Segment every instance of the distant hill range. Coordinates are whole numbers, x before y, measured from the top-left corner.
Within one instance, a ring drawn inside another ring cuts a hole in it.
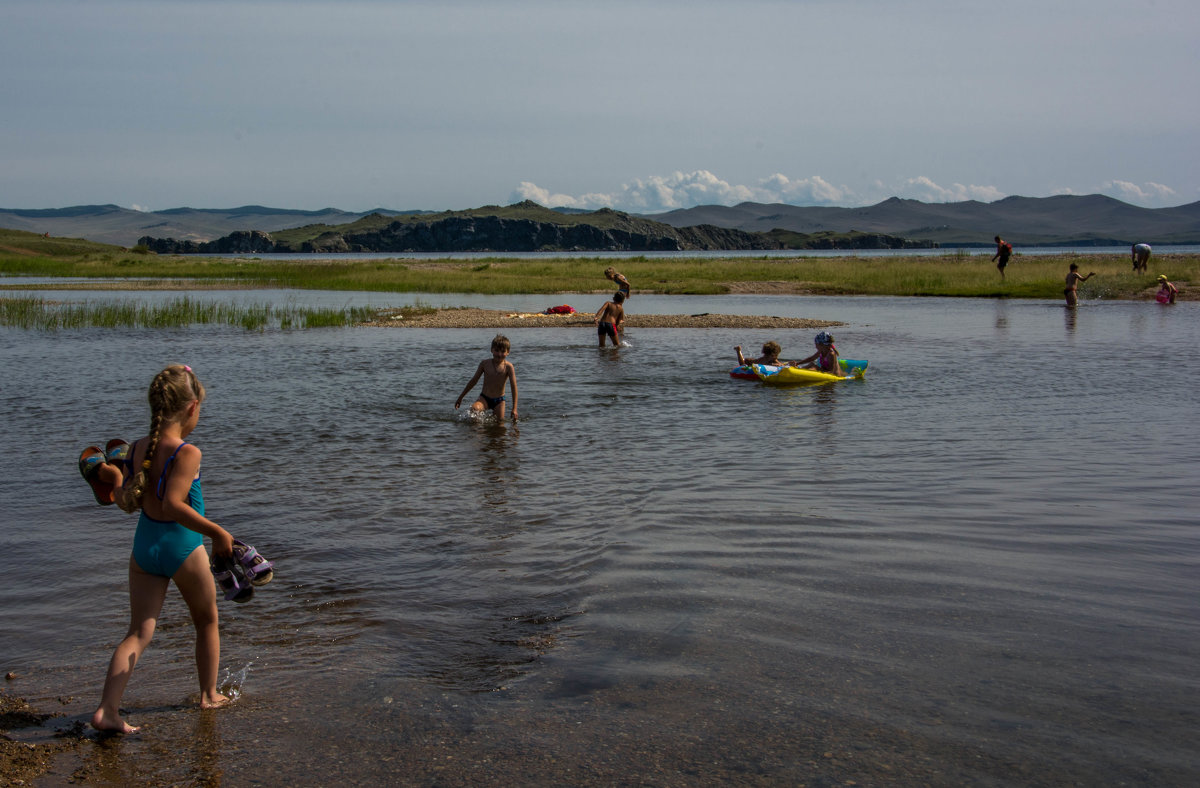
[[[226,209],[209,209],[179,208],[149,212],[141,212],[109,204],[81,206],[58,209],[0,209],[0,227],[27,231],[59,237],[84,238],[88,240],[128,247],[135,245],[138,238],[148,235],[177,238],[181,240],[208,241],[239,230],[260,230],[273,231],[317,223],[344,224],[374,213],[391,216],[424,213],[420,211],[394,211],[379,209],[373,212],[353,213],[331,208],[314,211],[293,210],[251,206]]]
[[[709,249],[848,249],[988,246],[996,233],[1019,246],[1089,246],[1200,243],[1200,202],[1172,208],[1145,209],[1100,195],[1039,198],[1011,197],[995,202],[926,203],[896,198],[863,208],[800,207],[782,204],[743,203],[736,206],[704,206],[641,217],[607,209],[591,212],[549,209],[531,202],[447,212],[378,210],[361,214],[332,209],[306,211],[247,206],[231,209],[174,209],[144,213],[110,205],[30,210],[0,208],[0,227],[129,246],[140,243],[163,253],[419,251],[529,251],[600,250],[633,251]]]
[[[782,204],[743,203],[735,206],[703,206],[652,215],[655,220],[679,227],[706,224],[751,232],[780,229],[802,233],[858,231],[932,240],[940,246],[991,246],[993,236],[998,235],[1019,246],[1117,246],[1143,242],[1153,244],[1200,244],[1200,202],[1171,208],[1149,209],[1135,206],[1101,195],[1077,196],[1064,195],[1044,198],[1010,197],[994,202],[929,203],[893,198],[872,206],[857,208],[801,207]]]
[[[431,214],[384,215],[377,212],[342,225],[314,224],[271,232],[260,230],[240,230],[206,242],[143,235],[137,244],[160,254],[299,253],[327,254],[371,252],[390,253],[419,252],[502,252],[752,250],[803,249],[868,249],[930,246],[887,234],[818,232],[809,235],[780,229],[762,233],[705,225],[682,228],[608,209],[589,212],[556,211],[528,201],[508,206],[492,206]]]

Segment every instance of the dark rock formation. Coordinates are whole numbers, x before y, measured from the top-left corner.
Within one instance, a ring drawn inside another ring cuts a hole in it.
[[[776,242],[762,235],[718,228],[685,228],[681,230],[654,223],[642,222],[646,227],[627,229],[619,227],[605,228],[589,224],[563,224],[490,216],[455,216],[431,222],[396,221],[380,229],[361,232],[327,233],[291,251],[326,253],[333,252],[410,252],[427,251],[442,252],[503,251],[515,252],[556,251],[674,251],[694,249],[780,249]]]
[[[172,238],[156,238],[149,236],[144,236],[138,239],[138,244],[146,247],[151,251],[164,254],[225,254],[248,253],[269,253],[275,251],[276,244],[269,234],[258,230],[252,231],[236,231],[226,236],[210,241],[199,242],[190,240],[179,240]]]

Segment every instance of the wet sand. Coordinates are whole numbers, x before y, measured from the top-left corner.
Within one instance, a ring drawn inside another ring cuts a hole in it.
[[[30,707],[25,700],[0,690],[0,777],[0,782],[5,785],[30,785],[35,778],[48,772],[60,754],[81,746],[85,740],[82,725],[58,732],[48,741],[44,735],[38,735],[39,741],[33,742],[14,740],[14,733],[32,730],[41,733],[46,722],[56,716]]]

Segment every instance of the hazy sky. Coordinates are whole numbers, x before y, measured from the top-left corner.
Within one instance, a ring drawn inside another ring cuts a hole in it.
[[[347,2],[180,0],[124,1],[0,0],[0,208],[47,208],[107,202],[142,209],[231,207],[453,209],[534,199],[546,205],[648,211],[745,200],[854,207],[897,196],[931,201],[1101,193],[1151,208],[1200,201],[1200,4],[1192,0],[615,0],[466,0]]]

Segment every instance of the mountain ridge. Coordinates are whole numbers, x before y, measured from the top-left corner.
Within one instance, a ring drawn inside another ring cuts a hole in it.
[[[215,240],[201,242],[149,235],[138,238],[138,245],[159,254],[302,253],[318,254],[436,252],[502,252],[760,250],[831,248],[860,249],[897,248],[915,245],[901,238],[879,234],[855,233],[829,233],[807,234],[785,231],[762,233],[705,225],[677,227],[606,208],[584,213],[555,211],[528,200],[508,206],[488,206],[460,211],[387,217],[376,213],[343,225],[311,224],[274,233],[240,230]]]
[[[1124,245],[1140,242],[1163,244],[1200,244],[1200,202],[1159,209],[1142,208],[1102,195],[1060,195],[1036,198],[1013,196],[993,202],[926,203],[894,196],[875,205],[850,208],[744,202],[734,206],[707,205],[661,213],[622,215],[681,228],[701,226],[768,234],[774,231],[831,236],[852,233],[932,241],[941,246],[988,246],[997,234],[1018,245]],[[478,214],[497,206],[461,211],[389,210],[353,212],[333,208],[306,210],[247,205],[227,209],[182,207],[146,212],[106,204],[44,209],[0,209],[0,227],[64,237],[73,237],[130,247],[143,237],[170,238],[183,242],[207,243],[239,231],[277,234],[311,225],[341,226],[378,216],[390,221],[398,217],[419,217],[423,222],[440,215]],[[562,209],[558,215],[574,218],[603,215],[601,211],[587,212]]]
[[[1012,196],[990,203],[967,201],[952,203],[927,203],[895,197],[874,205],[854,208],[812,207],[744,202],[732,207],[709,205],[643,216],[678,227],[701,223],[753,232],[783,229],[799,232],[884,232],[903,237],[929,239],[943,246],[988,246],[995,234],[1019,245],[1120,245],[1136,243],[1200,243],[1200,201],[1180,206],[1156,209],[1142,208],[1102,195],[1060,195],[1042,198]]]

